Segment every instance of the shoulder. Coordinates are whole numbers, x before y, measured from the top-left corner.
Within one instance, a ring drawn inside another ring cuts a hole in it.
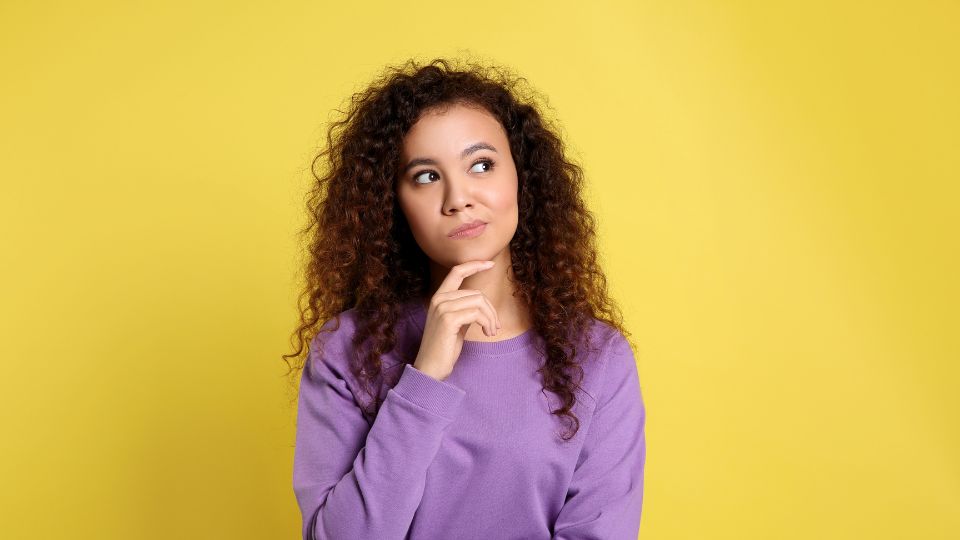
[[[357,314],[355,308],[350,308],[333,316],[323,323],[315,336],[311,339],[308,354],[307,367],[313,371],[317,370],[322,364],[343,378],[349,371],[347,352],[352,349],[353,336],[355,335],[357,327]]]
[[[358,346],[354,341],[362,322],[356,308],[352,307],[339,313],[325,321],[310,342],[308,362],[315,369],[322,363],[341,378],[353,380],[353,365],[358,364],[369,350],[370,342]],[[395,344],[395,349],[380,356],[381,368],[395,370],[402,360],[397,348],[401,348],[407,353],[410,346],[419,346],[419,340],[415,340],[414,324],[405,316],[396,322],[393,331],[398,340]]]
[[[597,319],[593,319],[590,331],[590,343],[586,357],[587,361],[582,363],[586,376],[592,380],[588,386],[590,394],[597,406],[602,405],[616,389],[638,377],[637,367],[632,346],[627,338],[619,329],[604,321]]]
[[[626,349],[630,351],[632,356],[632,349],[630,343],[620,330],[606,321],[594,318],[591,322],[588,333],[589,341],[588,352],[588,356],[599,364],[603,365],[609,362],[612,356],[617,357],[622,356]]]
[[[598,411],[609,406],[619,411],[635,411],[639,408],[639,414],[643,416],[643,406],[641,394],[641,387],[638,368],[632,345],[620,331],[615,330],[610,333],[605,345],[601,354],[602,373],[598,395]]]

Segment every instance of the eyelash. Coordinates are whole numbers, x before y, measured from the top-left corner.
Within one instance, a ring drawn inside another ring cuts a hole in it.
[[[475,166],[480,163],[486,163],[488,166],[488,170],[482,172],[488,173],[493,171],[496,165],[492,159],[487,158],[483,158],[476,161],[471,165],[471,169]],[[427,185],[433,182],[417,182],[417,178],[425,173],[432,172],[436,172],[431,169],[425,169],[417,172],[412,175],[412,180],[411,180],[414,185]]]

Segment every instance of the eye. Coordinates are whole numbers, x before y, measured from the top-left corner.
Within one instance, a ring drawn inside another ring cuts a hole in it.
[[[480,160],[475,163],[471,169],[472,170],[478,165],[487,165],[488,168],[487,171],[476,171],[479,172],[488,172],[493,170],[494,166],[494,161],[485,158]]]
[[[432,170],[424,170],[413,174],[413,183],[419,185],[425,185],[431,183],[431,180],[436,180],[437,173]],[[483,173],[492,171],[495,165],[494,161],[488,158],[483,158],[474,163],[470,170],[476,172]],[[487,170],[474,171],[475,168],[481,165],[487,165]],[[420,181],[418,180],[425,175],[432,175],[432,177],[428,177],[427,181]]]
[[[429,170],[425,170],[414,175],[413,180],[414,184],[425,184],[430,182],[418,182],[418,178],[419,178],[424,175],[431,174],[435,176],[436,176],[436,172]]]

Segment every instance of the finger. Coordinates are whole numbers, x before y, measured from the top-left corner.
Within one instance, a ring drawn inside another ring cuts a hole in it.
[[[487,316],[482,308],[475,307],[447,312],[442,316],[454,327],[460,329],[465,329],[461,333],[462,336],[468,326],[475,323],[480,325],[486,335],[492,336],[493,332],[491,330],[492,320]]]
[[[444,279],[439,286],[436,292],[438,293],[451,291],[459,289],[464,279],[469,276],[476,273],[493,267],[494,261],[469,261],[469,262],[457,265],[451,268]]]
[[[481,310],[482,314],[482,318],[478,318],[475,322],[484,327],[485,333],[492,336],[496,334],[496,314],[494,309],[487,298],[480,291],[472,290],[462,290],[465,294],[453,299],[445,300],[441,309],[442,311],[453,310],[468,310],[472,308]]]
[[[491,313],[492,313],[497,330],[501,327],[500,322],[499,315],[496,310],[492,303],[486,295],[481,293],[484,301],[489,307]]]
[[[478,294],[480,291],[473,289],[459,289],[440,293],[436,293],[431,300],[431,304],[438,305],[447,301],[456,299],[471,295]]]
[[[472,320],[483,327],[485,334],[492,336],[496,334],[496,316],[495,311],[492,306],[483,294],[478,291],[466,290],[467,293],[457,298],[449,299],[442,302],[442,306],[438,308],[441,313],[445,313],[463,311],[479,310],[479,315]]]

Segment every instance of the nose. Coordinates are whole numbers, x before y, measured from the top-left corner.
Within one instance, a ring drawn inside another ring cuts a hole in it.
[[[472,196],[469,192],[468,179],[450,176],[445,184],[444,201],[444,212],[448,214],[464,210],[463,209],[472,207]]]

